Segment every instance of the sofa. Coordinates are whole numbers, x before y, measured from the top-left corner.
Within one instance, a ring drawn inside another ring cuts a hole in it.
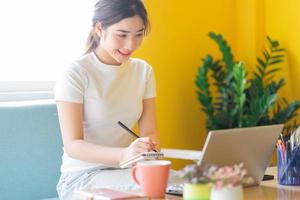
[[[0,102],[0,170],[0,199],[19,200],[57,199],[56,185],[59,179],[62,151],[62,144],[56,106],[54,101],[48,101],[10,102]]]

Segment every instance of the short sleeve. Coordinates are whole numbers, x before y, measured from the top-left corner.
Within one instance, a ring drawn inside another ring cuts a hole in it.
[[[149,69],[147,75],[146,86],[144,95],[144,99],[146,99],[156,97],[156,85],[155,78],[153,70],[151,66],[149,66]]]
[[[64,101],[78,103],[83,103],[85,89],[87,86],[87,81],[88,81],[86,72],[82,68],[81,66],[73,66],[69,68],[60,76],[60,77],[55,84],[54,89],[54,96],[56,101]]]

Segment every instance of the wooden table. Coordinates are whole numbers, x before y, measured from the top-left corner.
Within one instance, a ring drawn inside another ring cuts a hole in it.
[[[269,167],[266,172],[266,174],[270,174],[275,176],[275,180],[262,181],[260,185],[246,188],[245,187],[243,191],[244,193],[244,200],[300,200],[300,186],[287,186],[279,185],[277,181],[277,168],[275,167]],[[166,195],[165,200],[182,200],[182,197],[170,195]],[[131,193],[135,193],[140,194],[140,191],[137,191],[133,192]]]
[[[275,179],[273,180],[266,181],[262,181],[260,186],[251,187],[247,188],[244,189],[244,200],[253,200],[251,199],[260,200],[300,200],[300,186],[287,186],[279,185],[277,179],[277,168],[275,167],[269,167],[266,172],[266,174],[271,174],[275,176]]]
[[[266,172],[266,174],[271,174],[275,176],[275,180],[262,181],[260,185],[258,186],[251,187],[247,188],[244,188],[244,200],[300,200],[300,186],[283,186],[278,184],[277,179],[277,168],[275,167],[269,167]],[[183,198],[169,195],[167,195],[165,199],[170,200],[179,200]]]

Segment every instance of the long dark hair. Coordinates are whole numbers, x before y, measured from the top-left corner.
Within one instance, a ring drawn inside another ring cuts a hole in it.
[[[147,12],[141,0],[100,0],[95,4],[94,11],[94,15],[92,21],[93,26],[91,30],[87,40],[85,54],[89,53],[96,49],[99,44],[100,39],[95,32],[94,29],[97,22],[101,22],[102,26],[104,30],[110,26],[126,18],[135,16],[139,16],[142,20],[145,26],[144,33],[145,34],[149,33],[150,26]]]

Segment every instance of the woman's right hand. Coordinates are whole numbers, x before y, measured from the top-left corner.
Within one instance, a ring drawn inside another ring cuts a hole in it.
[[[154,141],[149,137],[140,137],[142,138],[138,138],[131,143],[128,147],[124,149],[120,162],[120,163],[129,159],[136,155],[137,155],[143,152],[147,152],[155,150],[157,143]]]

